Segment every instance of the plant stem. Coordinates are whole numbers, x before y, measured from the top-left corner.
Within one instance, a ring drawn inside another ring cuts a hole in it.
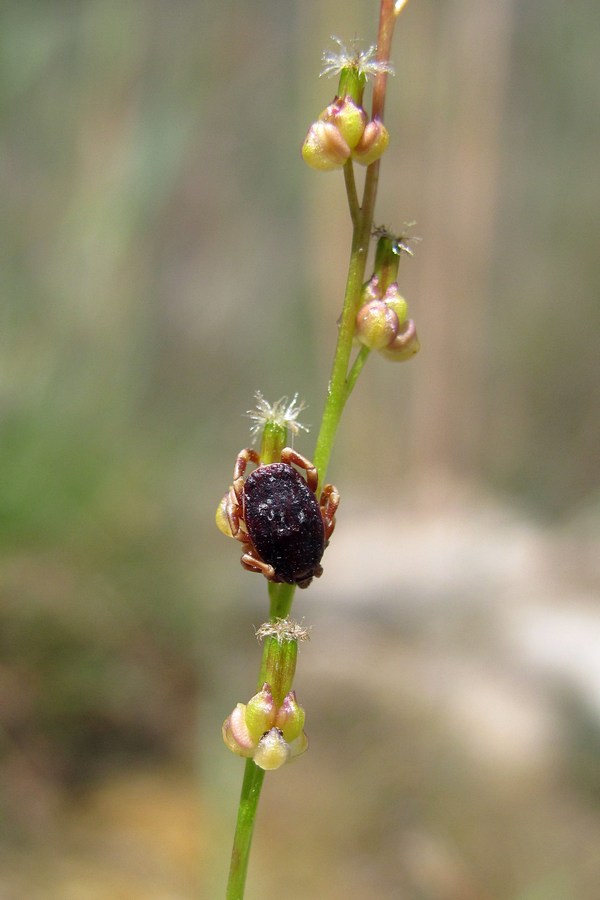
[[[391,48],[395,23],[401,7],[395,12],[396,0],[381,0],[378,36],[377,43],[377,61],[382,62],[389,62],[391,54]],[[378,73],[373,92],[372,117],[383,120],[388,73],[383,71]]]
[[[269,583],[268,588],[270,600],[270,616],[271,620],[278,618],[284,619],[289,615],[295,592],[296,585],[273,583]]]
[[[370,353],[370,348],[363,346],[357,355],[355,359],[346,381],[346,389],[347,399],[350,395],[361,371]]]
[[[247,759],[241,793],[233,847],[232,852],[229,878],[226,895],[226,900],[243,900],[251,844],[258,802],[265,774],[264,770],[256,766],[252,759]]]
[[[367,256],[370,225],[366,228],[366,239],[363,214],[361,209],[358,221],[354,228],[351,253],[343,308],[339,327],[338,338],[327,396],[314,456],[314,461],[319,473],[319,489],[324,482],[336,434],[347,397],[346,382],[354,335],[356,314],[363,282]]]
[[[345,181],[346,190],[351,218],[354,228],[356,228],[360,219],[360,210],[354,174],[354,168],[351,160],[347,160],[343,168]]]
[[[360,302],[370,240],[379,175],[379,160],[369,166],[366,173],[362,204],[359,205],[352,161],[348,161],[344,167],[344,177],[353,230],[350,259],[343,306],[334,358],[324,411],[315,449],[314,462],[319,474],[318,491],[322,488],[343,410],[369,354],[367,347],[361,349],[350,368],[356,316]],[[257,807],[265,772],[251,760],[247,760],[241,794],[227,890],[226,900],[243,900],[248,861]],[[394,0],[381,0],[377,52],[378,61],[388,61],[396,16],[394,12]],[[295,585],[269,583],[270,618],[288,618],[295,592]],[[387,76],[385,72],[379,72],[374,86],[372,118],[383,118]]]
[[[325,407],[315,450],[314,461],[319,473],[319,490],[324,483],[333,445],[343,410],[368,354],[360,353],[350,373],[348,372],[358,307],[363,283],[373,219],[379,176],[380,163],[378,159],[367,168],[362,205],[357,210],[355,181],[350,160],[344,167],[345,181],[353,227],[352,247],[343,308],[339,327],[338,338]],[[396,17],[394,10],[394,0],[381,0],[377,50],[377,60],[383,62],[389,61],[393,33]],[[374,86],[372,117],[383,119],[387,79],[387,72],[379,72]]]

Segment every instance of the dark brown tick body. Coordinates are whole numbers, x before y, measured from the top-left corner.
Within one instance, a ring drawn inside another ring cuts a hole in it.
[[[241,559],[242,565],[251,571],[262,573],[269,581],[296,584],[302,589],[323,572],[320,562],[335,524],[335,512],[339,503],[339,494],[333,485],[326,485],[319,500],[315,493],[318,480],[317,470],[309,461],[290,448],[284,448],[281,455],[282,462],[260,465],[258,454],[250,449],[242,450],[237,458],[234,473],[234,482],[227,499],[226,510],[232,535],[246,546]],[[256,462],[259,466],[244,479],[244,474],[248,461]],[[292,467],[291,462],[306,471],[306,480]]]
[[[255,549],[266,563],[271,565],[280,579],[286,583],[295,584],[311,578],[318,568],[325,549],[325,530],[320,508],[315,495],[298,472],[289,465],[281,462],[260,467],[250,474],[244,483],[244,518],[249,536]]]

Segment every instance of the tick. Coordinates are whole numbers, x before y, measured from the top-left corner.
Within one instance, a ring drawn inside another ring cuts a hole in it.
[[[242,449],[236,459],[233,476],[233,484],[223,502],[231,535],[242,543],[244,551],[241,558],[242,566],[249,571],[261,573],[271,582],[294,584],[301,588],[307,588],[314,577],[319,577],[323,570],[320,562],[335,526],[335,514],[340,500],[338,490],[331,484],[326,485],[317,499],[318,472],[314,464],[291,448],[287,447],[281,451],[281,462],[261,464],[259,454],[250,448]],[[244,477],[249,462],[255,463],[258,467]],[[294,466],[305,472],[306,478],[302,477]]]

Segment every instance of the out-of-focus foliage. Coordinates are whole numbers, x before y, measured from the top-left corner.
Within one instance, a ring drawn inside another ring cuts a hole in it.
[[[598,154],[600,96],[595,87],[599,72],[593,2],[577,2],[568,6],[552,2],[516,4],[509,87],[502,139],[503,156],[497,239],[493,263],[494,279],[491,295],[490,340],[494,360],[491,369],[489,456],[494,477],[536,509],[561,514],[575,505],[593,503],[598,509],[600,476],[600,373],[594,336],[600,329],[600,271],[596,262],[600,191],[600,161]]]

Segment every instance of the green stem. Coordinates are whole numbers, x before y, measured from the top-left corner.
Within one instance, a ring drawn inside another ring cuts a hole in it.
[[[370,348],[363,346],[356,357],[347,378],[346,385],[346,398],[347,400],[352,391],[360,373],[370,353]]]
[[[273,583],[269,582],[268,587],[270,602],[270,619],[273,620],[277,618],[283,619],[287,618],[291,609],[296,587],[295,585]]]
[[[362,211],[359,222],[354,228],[352,246],[343,308],[339,326],[338,337],[327,396],[314,456],[314,462],[319,474],[319,488],[324,484],[334,441],[347,397],[346,382],[355,329],[355,320],[364,278],[368,246],[368,237],[364,239]]]
[[[350,368],[356,317],[358,311],[365,274],[379,175],[379,160],[367,168],[362,203],[359,207],[352,161],[344,166],[345,185],[353,228],[351,252],[344,301],[328,392],[315,450],[314,461],[319,473],[319,490],[323,485],[344,406],[369,355],[368,348],[362,348]],[[243,900],[251,842],[259,797],[265,773],[251,760],[247,760],[241,794],[227,890],[226,900]],[[395,19],[393,0],[381,0],[378,40],[378,59],[388,61]],[[288,618],[295,593],[295,585],[269,583],[270,618]],[[373,117],[383,118],[387,76],[381,72],[376,79],[373,97]]]
[[[346,190],[351,218],[354,227],[356,228],[360,218],[360,209],[355,181],[354,168],[351,158],[344,165],[343,169],[345,181]]]
[[[362,205],[357,210],[356,191],[351,161],[344,166],[345,183],[353,226],[352,247],[346,289],[335,354],[326,402],[316,446],[314,461],[319,473],[319,488],[323,485],[343,409],[368,355],[360,352],[350,372],[349,367],[355,324],[364,277],[378,185],[380,164],[379,159],[368,167],[365,179]],[[396,17],[394,13],[394,0],[381,0],[377,52],[378,61],[389,61],[391,45]],[[387,73],[380,72],[374,86],[372,115],[382,120],[387,82]]]
[[[264,770],[255,765],[252,759],[247,759],[241,793],[228,882],[226,896],[226,900],[243,900],[251,844],[258,802],[265,774]]]

